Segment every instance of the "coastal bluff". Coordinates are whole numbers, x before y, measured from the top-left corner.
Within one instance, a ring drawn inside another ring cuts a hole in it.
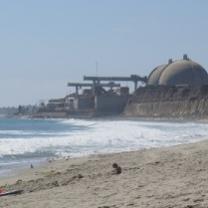
[[[138,88],[129,100],[128,104],[125,108],[124,113],[125,116],[134,117],[148,117],[183,118],[208,118],[208,85],[198,87],[178,86],[152,86],[142,87]]]

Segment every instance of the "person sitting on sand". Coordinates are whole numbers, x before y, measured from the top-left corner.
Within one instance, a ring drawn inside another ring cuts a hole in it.
[[[112,174],[121,174],[122,170],[122,169],[117,163],[113,163],[112,167],[114,168],[112,172]]]

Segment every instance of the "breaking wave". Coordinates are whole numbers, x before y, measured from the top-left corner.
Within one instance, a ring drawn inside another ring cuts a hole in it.
[[[0,157],[3,159],[23,157],[28,158],[28,157],[49,156],[81,156],[98,153],[109,153],[142,149],[144,148],[161,147],[185,143],[195,142],[205,139],[208,135],[208,124],[202,123],[184,122],[156,122],[132,120],[87,120],[71,119],[65,120],[35,121],[36,123],[41,122],[46,126],[40,129],[34,128],[34,120],[30,120],[26,121],[31,124],[31,128],[24,129],[24,124],[22,129],[18,130],[10,128],[5,130],[1,129],[0,132]]]

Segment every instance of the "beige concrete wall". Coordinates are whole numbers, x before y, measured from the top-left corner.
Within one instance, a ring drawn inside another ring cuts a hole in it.
[[[197,100],[191,101],[190,100],[184,101],[173,101],[153,102],[141,103],[133,102],[127,105],[126,109],[125,107],[124,115],[128,116],[145,117],[174,117],[178,118],[182,117],[203,118],[208,118],[208,99],[199,99],[201,100]]]

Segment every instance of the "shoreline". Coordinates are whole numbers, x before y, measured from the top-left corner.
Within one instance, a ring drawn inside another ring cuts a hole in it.
[[[6,116],[0,117],[0,118],[9,119],[16,119],[43,120],[59,120],[61,119],[68,120],[72,119],[77,120],[90,120],[88,121],[95,120],[107,120],[111,119],[116,120],[130,120],[149,121],[164,121],[171,122],[169,121],[176,122],[199,122],[203,121],[204,122],[208,122],[208,117],[203,117],[201,116],[197,117],[196,115],[192,117],[193,116],[183,116],[179,117],[169,116],[171,117],[163,116],[139,116],[141,117],[130,115],[132,116],[121,114],[119,115],[109,115],[103,116],[85,117],[87,116],[71,117],[35,117],[28,115],[23,115],[25,116],[20,115],[16,116]]]
[[[165,121],[166,121],[171,124],[170,125],[171,127],[172,122],[174,123],[174,122],[178,124],[179,127],[182,125],[180,124],[192,122],[196,124],[204,123],[205,122],[197,121],[199,122],[193,121],[185,121],[183,120],[180,122],[176,120],[171,120],[173,121],[171,122],[170,120],[162,120],[164,119],[157,120],[153,120],[149,119],[147,120],[143,118],[137,119],[139,118],[132,118],[124,119],[121,117],[119,118],[111,117],[115,119],[115,121],[127,121],[138,122],[136,121],[142,122],[142,124],[150,121],[153,123],[160,123],[160,121],[164,123],[165,125]],[[110,150],[109,152],[105,151],[106,152],[99,150],[98,151],[93,149],[87,153],[90,154],[108,154],[113,151],[116,151],[116,149],[114,150]],[[134,150],[139,149],[139,145],[138,148],[134,146],[132,148],[132,146],[128,148],[130,149],[123,147],[125,148],[118,150],[118,152],[123,151],[129,151],[131,148],[131,150],[136,151]],[[27,164],[29,168],[30,164],[30,160],[29,158],[28,161],[26,165],[24,163],[23,166],[27,166]],[[5,165],[5,170],[8,167],[8,169],[12,169],[13,172],[13,168],[10,168],[9,165],[10,167],[9,162],[7,167]],[[150,144],[149,146],[145,146],[141,147],[142,149],[145,148],[151,148],[151,146]],[[37,157],[41,159],[36,159],[38,160],[42,160],[42,155],[41,157]],[[147,135],[145,130],[142,134]],[[202,140],[204,139],[204,135],[202,138],[202,135],[200,140]],[[115,137],[117,136],[119,132],[117,133],[116,131],[115,136]],[[140,132],[142,131],[138,130],[138,134],[140,134]],[[131,138],[132,137],[127,135],[126,137],[129,138],[127,137]],[[109,121],[109,118],[106,118],[107,121]],[[34,159],[31,159],[32,160],[36,160],[35,156]],[[184,141],[180,140],[179,143]],[[169,143],[172,145],[173,145],[173,143]],[[74,155],[70,155],[73,157],[74,157]],[[22,166],[20,165],[22,164],[18,165],[16,166]],[[153,147],[154,147],[154,143],[152,146]],[[34,162],[32,161],[31,161],[32,164]],[[100,119],[96,119],[96,121],[98,120]],[[101,121],[103,122],[103,118]],[[176,141],[174,145],[177,143]],[[161,146],[165,146],[167,145],[163,145]],[[1,168],[4,167],[3,165]],[[10,174],[14,175],[13,173]],[[122,134],[119,135],[122,136]],[[188,137],[191,138],[191,137],[192,136]],[[197,135],[196,139],[198,137]],[[54,157],[56,157],[55,154]],[[22,156],[18,157],[21,158],[21,157]],[[2,160],[3,162],[5,161],[3,160]],[[167,138],[169,137],[164,137]],[[191,141],[194,142],[196,141]],[[155,146],[157,146],[156,144]],[[77,157],[76,155],[75,157]],[[1,167],[1,163],[0,165]],[[0,177],[1,179],[1,175]],[[153,136],[154,138],[154,135]],[[163,140],[162,141],[163,143]],[[15,157],[14,158],[15,160]],[[45,159],[46,161],[46,158]]]
[[[20,163],[16,165],[16,166],[6,170],[6,175],[4,174],[0,174],[0,180],[6,179],[16,178],[16,177],[24,175],[24,171],[32,173],[30,165],[32,164],[36,170],[43,168],[43,169],[48,166],[48,164],[53,162],[53,164],[59,161],[65,161],[71,160],[69,161],[78,160],[84,160],[90,158],[95,158],[105,156],[109,156],[119,154],[126,154],[136,152],[149,151],[157,149],[172,148],[183,145],[188,145],[195,144],[203,142],[206,142],[207,138],[208,137],[203,137],[205,138],[198,140],[200,141],[194,141],[186,143],[183,143],[165,146],[157,147],[147,147],[139,149],[125,150],[114,152],[108,152],[92,153],[84,155],[78,156],[64,156],[66,157],[61,156],[45,157],[38,160],[36,159],[29,161],[22,165]],[[0,186],[1,188],[1,184],[0,182]]]
[[[129,152],[107,154],[93,155],[85,157],[56,160],[28,170],[20,172],[17,176],[0,180],[0,186],[7,184],[4,188],[9,190],[20,189],[25,190],[22,195],[2,197],[0,203],[0,207],[9,207],[16,208],[25,207],[29,208],[36,207],[42,208],[49,207],[74,207],[78,208],[89,207],[95,208],[132,207],[182,207],[186,208],[191,207],[208,207],[208,140],[195,143],[178,145],[170,147],[155,148]],[[122,169],[122,173],[118,175],[112,174],[112,164],[116,162]]]

